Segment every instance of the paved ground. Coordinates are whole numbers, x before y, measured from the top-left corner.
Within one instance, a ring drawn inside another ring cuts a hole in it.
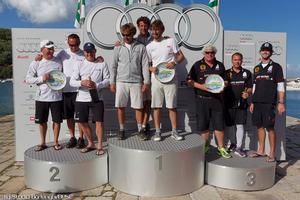
[[[53,196],[53,194],[43,193],[27,188],[24,183],[24,169],[23,162],[14,162],[15,152],[14,125],[13,116],[6,116],[1,118],[0,119],[0,199],[64,199],[87,200],[91,200],[95,199],[104,200],[154,200],[159,198],[150,198],[134,196],[122,193],[116,190],[111,186],[107,184],[95,189],[77,193],[65,195],[59,195]],[[287,126],[286,130],[287,134],[287,161],[279,163],[277,167],[276,179],[276,183],[272,188],[263,191],[245,192],[222,189],[206,185],[197,191],[187,195],[168,198],[162,198],[162,200],[232,200],[239,199],[252,200],[256,199],[267,200],[295,200],[300,199],[300,121],[294,118],[287,117]]]

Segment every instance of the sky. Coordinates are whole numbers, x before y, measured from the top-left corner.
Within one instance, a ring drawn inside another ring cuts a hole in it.
[[[300,1],[268,0],[220,0],[220,17],[224,30],[256,31],[273,32],[287,32],[287,77],[300,76],[300,21],[297,15],[300,9]],[[76,5],[77,0],[0,0],[0,28],[73,28]],[[98,3],[106,1],[109,2],[115,2],[121,4],[121,0],[86,0],[87,10]],[[209,0],[176,0],[175,2],[182,5],[188,5],[192,3],[198,3],[207,4]]]

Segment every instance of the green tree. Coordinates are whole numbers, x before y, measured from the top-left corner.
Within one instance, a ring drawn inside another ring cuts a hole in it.
[[[12,49],[11,30],[9,29],[0,29],[0,70],[0,78],[2,79],[7,78],[11,78],[12,76]]]

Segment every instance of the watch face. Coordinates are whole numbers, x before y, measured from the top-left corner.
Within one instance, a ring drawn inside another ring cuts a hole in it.
[[[49,81],[48,79],[46,82],[46,84],[53,90],[60,90],[64,88],[66,84],[66,77],[64,73],[60,71],[56,70],[52,70],[54,71],[51,71],[49,75],[50,75]]]
[[[212,75],[210,75],[206,78],[205,83],[206,87],[208,88],[210,92],[215,93],[221,93],[219,92],[223,91],[225,84],[223,78],[221,76],[214,74]]]
[[[169,69],[165,66],[167,66],[167,63],[163,62],[165,63],[160,63],[157,67],[157,69],[155,75],[156,79],[163,83],[167,83],[173,80],[173,79],[175,75],[175,69]]]

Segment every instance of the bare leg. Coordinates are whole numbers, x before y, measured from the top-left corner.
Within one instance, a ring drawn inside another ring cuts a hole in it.
[[[54,144],[57,145],[58,143],[59,136],[61,124],[59,123],[53,122],[53,126],[54,140]]]
[[[81,128],[79,124],[78,125],[79,133],[79,137],[83,139],[84,133],[83,129]]]
[[[67,119],[67,124],[69,131],[71,137],[75,137],[75,123],[74,119],[70,118],[71,119]]]
[[[269,134],[268,132],[269,136],[270,152],[269,157],[271,158],[275,158],[276,146],[276,134],[274,129],[272,128],[273,129],[269,129]]]
[[[223,148],[224,146],[224,131],[215,130],[214,133],[215,131],[215,135],[217,140],[218,146],[219,148]]]
[[[206,146],[210,145],[209,144],[208,142],[209,138],[209,130],[206,130],[200,133],[201,137],[205,142]]]
[[[177,112],[176,108],[172,108],[174,109],[169,109],[169,117],[171,122],[172,128],[172,129],[176,129],[177,127]]]
[[[151,111],[151,101],[147,101],[149,100],[145,101],[144,101],[143,116],[143,117],[142,123],[145,127],[147,123],[148,123]]]
[[[125,122],[125,108],[124,107],[120,107],[120,109],[119,107],[117,111],[118,113],[118,117],[119,125],[120,125],[124,126]]]
[[[41,123],[40,125],[39,123],[40,135],[40,142],[41,140],[40,145],[45,145],[46,141],[47,124],[48,123]]]
[[[257,153],[261,155],[265,154],[265,130],[263,127],[259,127],[258,130],[258,138],[259,146],[258,148]]]
[[[156,129],[160,129],[160,125],[161,113],[161,108],[154,108],[153,116],[154,118],[154,125]]]
[[[98,149],[102,149],[102,141],[104,129],[103,122],[96,122],[96,133],[98,141],[97,149],[98,147]]]
[[[88,143],[87,147],[94,147],[94,143],[92,139],[92,131],[88,123],[86,122],[82,123],[79,123],[79,124],[83,131],[87,139]]]
[[[135,112],[137,124],[142,124],[143,116],[143,110],[141,109],[135,109]]]

